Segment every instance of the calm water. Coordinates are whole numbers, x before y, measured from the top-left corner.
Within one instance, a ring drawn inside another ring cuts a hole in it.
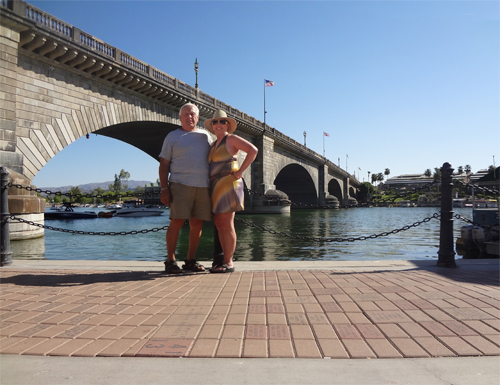
[[[379,238],[352,242],[317,242],[292,239],[270,234],[237,222],[236,227],[238,242],[235,256],[237,260],[246,261],[279,260],[349,260],[354,261],[392,259],[437,259],[439,246],[439,220],[432,220],[410,230]],[[294,210],[288,215],[240,215],[236,217],[267,228],[299,236],[347,238],[378,234],[412,224],[439,212],[439,208],[395,208],[359,208],[335,210]],[[69,234],[45,229],[45,237],[33,240],[10,242],[14,258],[31,258],[93,260],[128,260],[163,261],[165,257],[165,231],[123,236],[98,236]],[[74,230],[114,232],[159,228],[169,224],[168,210],[160,217],[124,218],[120,217],[79,220],[45,221],[48,226]],[[196,259],[207,261],[212,259],[213,223],[206,223]],[[177,253],[179,259],[183,259],[187,251],[187,227],[184,227],[179,241]],[[468,218],[472,218],[472,209],[456,208],[454,212]],[[460,228],[467,223],[456,219],[454,227],[456,237],[460,236]]]

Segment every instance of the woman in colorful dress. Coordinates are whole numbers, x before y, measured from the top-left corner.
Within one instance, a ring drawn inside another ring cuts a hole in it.
[[[256,158],[258,150],[254,145],[238,136],[231,134],[236,130],[237,122],[228,116],[223,110],[216,110],[212,118],[204,121],[205,128],[218,138],[212,143],[208,158],[209,166],[210,185],[213,219],[218,231],[220,240],[224,255],[223,264],[217,264],[210,269],[210,273],[221,273],[234,272],[233,256],[236,245],[236,234],[234,226],[234,212],[244,210],[244,186],[242,178],[242,174]],[[240,168],[238,165],[237,155],[240,150],[247,154]]]

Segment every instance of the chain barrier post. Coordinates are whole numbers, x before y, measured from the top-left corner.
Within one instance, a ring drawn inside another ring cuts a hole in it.
[[[12,254],[10,246],[9,224],[8,221],[9,217],[8,202],[8,190],[7,186],[8,182],[8,177],[9,173],[5,167],[0,167],[0,220],[1,226],[0,233],[1,237],[0,248],[0,267],[12,264]]]
[[[453,225],[454,221],[453,216],[452,177],[453,169],[450,163],[445,162],[441,169],[441,182],[442,186],[441,201],[440,233],[440,247],[438,253],[438,257],[437,266],[444,267],[456,267],[454,246],[453,243]]]

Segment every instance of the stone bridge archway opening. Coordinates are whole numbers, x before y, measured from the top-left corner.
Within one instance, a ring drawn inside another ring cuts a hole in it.
[[[317,205],[318,203],[318,194],[310,174],[303,166],[296,164],[290,164],[282,169],[277,176],[274,182],[276,189],[282,191],[287,194],[289,198],[292,202],[297,203]]]
[[[329,183],[328,184],[328,188],[327,190],[329,195],[335,196],[341,203],[343,200],[342,188],[338,180],[336,179],[331,179]]]

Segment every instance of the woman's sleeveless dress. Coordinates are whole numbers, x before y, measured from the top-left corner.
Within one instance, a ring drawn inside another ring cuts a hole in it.
[[[238,171],[239,167],[237,159],[230,154],[226,147],[226,135],[222,140],[216,149],[216,141],[212,144],[208,158],[209,166],[210,186],[212,206],[212,213],[217,214],[226,213],[244,210],[244,184],[242,179],[237,179],[230,173]]]

